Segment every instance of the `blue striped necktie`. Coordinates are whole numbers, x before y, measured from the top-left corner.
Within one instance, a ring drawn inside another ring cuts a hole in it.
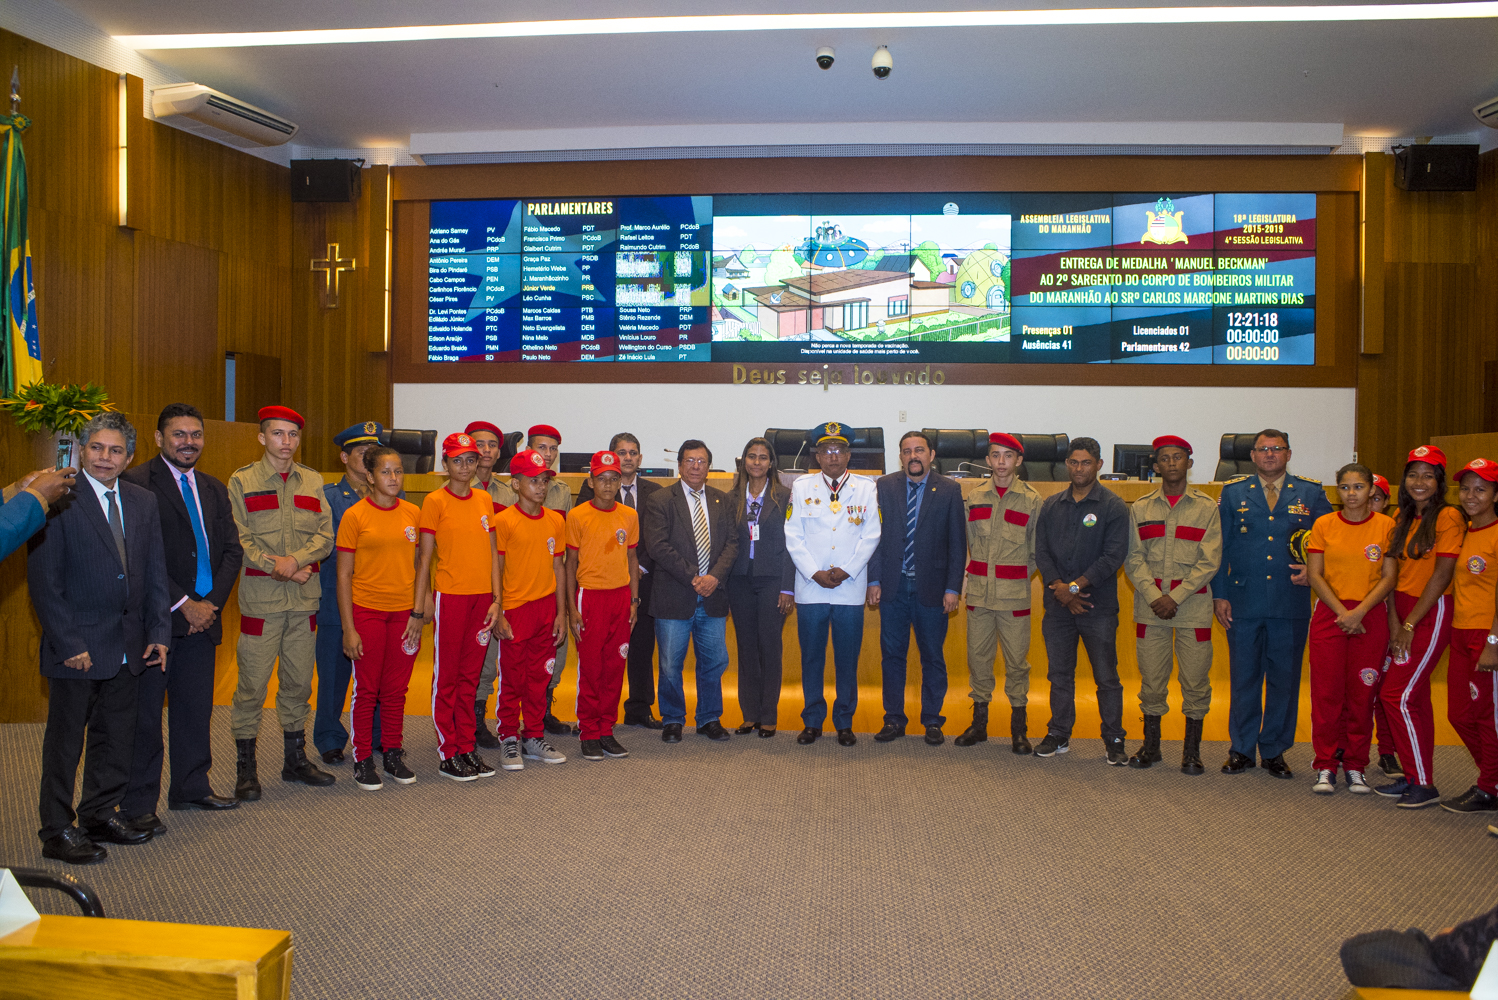
[[[914,540],[918,509],[917,505],[922,483],[913,481],[908,483],[906,532],[902,572],[911,576],[914,572]]]
[[[184,474],[179,476],[179,482],[194,534],[197,551],[197,570],[195,584],[195,591],[200,599],[206,599],[212,591],[212,576],[207,539],[199,512],[193,487],[188,476]]]

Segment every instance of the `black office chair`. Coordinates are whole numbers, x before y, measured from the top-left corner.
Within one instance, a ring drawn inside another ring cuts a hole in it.
[[[591,465],[592,453],[582,453],[560,452],[558,460],[559,471],[563,473],[581,473],[586,474],[591,471]]]
[[[1256,473],[1256,469],[1251,460],[1252,449],[1257,433],[1241,434],[1222,434],[1219,453],[1219,460],[1213,478],[1214,482],[1224,482],[1237,476]]]
[[[11,871],[19,885],[26,888],[52,889],[70,896],[79,906],[82,916],[102,918],[106,916],[101,901],[93,889],[70,875],[55,873],[40,869],[11,867]]]
[[[763,435],[771,444],[777,459],[777,469],[807,471],[814,467],[811,455],[811,447],[808,441],[809,429],[795,429],[767,428]]]
[[[1064,464],[1071,444],[1067,434],[1015,434],[1024,448],[1024,461],[1019,470],[1021,480],[1032,482],[1064,482],[1070,479]]]
[[[422,474],[431,473],[434,469],[437,430],[418,430],[386,428],[380,435],[381,443],[396,450],[401,456],[404,471],[409,474]]]
[[[988,446],[989,431],[985,429],[949,429],[923,428],[922,432],[933,445],[935,469],[944,475],[954,475],[970,478],[984,477],[989,474],[985,462]]]
[[[500,457],[495,467],[500,474],[508,474],[509,462],[524,447],[525,433],[520,431],[513,431],[505,435],[501,445]]]

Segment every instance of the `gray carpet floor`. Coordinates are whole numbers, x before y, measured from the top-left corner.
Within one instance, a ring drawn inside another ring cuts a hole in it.
[[[630,759],[583,762],[575,737],[555,741],[573,760],[459,785],[438,776],[430,723],[409,717],[406,742],[419,782],[364,793],[344,765],[329,790],[282,784],[273,721],[260,741],[265,798],[225,814],[162,811],[170,833],[140,847],[113,847],[106,863],[70,870],[98,889],[112,917],[283,928],[294,932],[293,998],[631,997],[1342,998],[1350,993],[1336,957],[1339,940],[1365,929],[1416,926],[1431,932],[1498,904],[1498,841],[1485,833],[1492,816],[1460,817],[1435,808],[1409,813],[1376,796],[1312,796],[1307,747],[1291,750],[1295,781],[1217,774],[1225,746],[1206,745],[1207,776],[1178,773],[1179,744],[1166,744],[1167,764],[1144,772],[1104,766],[1100,740],[1073,739],[1071,754],[1046,760],[1012,756],[1005,739],[966,749],[909,738],[889,744],[795,746],[794,731],[716,744],[690,734],[675,747],[642,730],[619,728]],[[0,725],[0,862],[43,867],[34,807],[42,726]],[[1476,774],[1461,747],[1437,748],[1437,774],[1444,792],[1465,790]],[[217,788],[228,791],[234,778],[226,708],[214,719]],[[58,894],[34,893],[43,912],[70,912]]]

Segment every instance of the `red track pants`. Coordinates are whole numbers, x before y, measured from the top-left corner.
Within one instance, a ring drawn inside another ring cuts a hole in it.
[[[1433,785],[1434,720],[1430,694],[1430,676],[1450,640],[1453,603],[1450,595],[1443,595],[1415,627],[1407,661],[1403,664],[1391,663],[1380,692],[1400,761],[1411,784]],[[1396,615],[1402,620],[1417,603],[1417,598],[1396,591],[1395,596]]]
[[[387,750],[402,748],[403,742],[403,722],[407,692],[416,655],[404,653],[403,638],[411,613],[410,609],[395,612],[379,611],[354,604],[352,609],[355,628],[363,644],[363,656],[353,662],[353,679],[351,709],[352,741],[355,761],[362,761],[373,753],[372,727],[376,706],[381,709],[383,747]]]
[[[1364,634],[1348,635],[1336,624],[1336,616],[1328,605],[1318,602],[1309,627],[1310,688],[1312,712],[1312,744],[1315,755],[1314,768],[1336,771],[1338,764],[1335,754],[1341,742],[1345,751],[1342,766],[1349,771],[1365,771],[1368,763],[1375,700],[1388,641],[1388,619],[1382,606],[1371,609],[1363,620]],[[1360,602],[1343,600],[1343,605],[1352,609]]]
[[[1495,706],[1495,695],[1498,691],[1498,672],[1477,670],[1477,662],[1486,644],[1488,629],[1453,629],[1449,650],[1447,679],[1449,720],[1470,752],[1478,768],[1478,788],[1490,794],[1498,794],[1498,710]]]
[[[484,617],[493,599],[490,593],[457,595],[438,592],[435,598],[433,676],[433,720],[439,743],[439,754],[444,759],[474,750],[475,724],[473,705],[489,637],[483,627]]]
[[[629,635],[630,587],[626,586],[609,590],[578,590],[577,602],[582,624],[582,634],[578,643],[579,671],[578,714],[581,740],[596,740],[612,734],[618,711],[623,680],[627,664]]]
[[[514,637],[501,642],[499,661],[499,687],[496,710],[498,738],[541,738],[544,734],[542,720],[546,711],[547,689],[552,674],[556,667],[556,646],[552,635],[557,613],[557,597],[553,594],[503,612]]]

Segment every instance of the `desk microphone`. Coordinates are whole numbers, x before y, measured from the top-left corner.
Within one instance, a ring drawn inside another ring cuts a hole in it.
[[[800,447],[793,460],[792,469],[794,471],[798,469],[799,458],[804,449],[806,442],[804,437]]]

